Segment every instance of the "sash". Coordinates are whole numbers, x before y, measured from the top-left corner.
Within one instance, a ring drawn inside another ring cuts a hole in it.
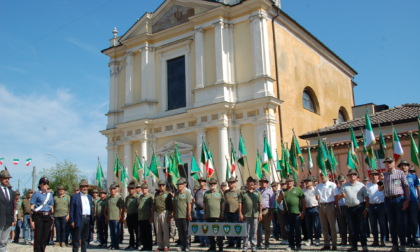
[[[50,197],[51,193],[47,193],[47,196],[43,203],[35,209],[34,208],[34,212],[37,212],[44,207],[47,203]]]

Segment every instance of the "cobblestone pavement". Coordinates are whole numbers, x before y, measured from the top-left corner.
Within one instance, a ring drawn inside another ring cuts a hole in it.
[[[13,243],[8,243],[8,252],[29,252],[33,251],[33,247],[30,245],[17,244]],[[269,242],[271,243],[269,250],[261,249],[257,251],[261,252],[274,251],[284,251],[287,249],[287,245],[280,245],[280,242],[273,239]],[[47,247],[46,252],[68,252],[73,251],[71,247],[62,248],[49,245]],[[369,251],[390,251],[392,245],[390,242],[386,242],[386,247],[368,247]],[[190,251],[207,251],[208,247],[199,247],[199,243],[193,243],[191,247]],[[302,246],[302,251],[319,251],[322,246]],[[129,245],[127,245],[128,239],[128,232],[126,229],[123,244],[120,244],[121,251],[127,251],[123,249]],[[89,246],[88,251],[97,252],[104,252],[109,250],[102,248],[98,248],[93,245]],[[338,246],[338,251],[345,251],[351,246]],[[241,249],[224,249],[225,252],[237,252],[242,251]],[[177,247],[173,241],[171,244],[170,251],[177,251]],[[407,248],[407,251],[413,251],[420,252],[420,247],[416,248]],[[372,239],[368,239],[368,244],[372,244]],[[361,247],[359,247],[359,251],[361,251]],[[154,245],[154,250],[156,247]],[[247,251],[251,251],[250,249]]]

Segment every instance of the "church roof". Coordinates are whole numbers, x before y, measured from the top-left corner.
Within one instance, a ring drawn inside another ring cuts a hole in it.
[[[373,128],[380,126],[386,126],[406,123],[415,121],[419,118],[420,112],[420,104],[416,103],[412,103],[410,104],[405,104],[375,113],[374,115],[370,115],[371,124]],[[353,120],[340,123],[313,131],[308,132],[300,136],[300,138],[304,139],[312,137],[319,135],[329,135],[335,133],[346,132],[352,127],[356,129],[359,128],[364,128],[366,124],[365,117],[361,117]]]

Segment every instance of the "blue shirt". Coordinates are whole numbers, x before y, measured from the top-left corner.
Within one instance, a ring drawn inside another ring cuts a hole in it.
[[[419,187],[420,186],[418,177],[414,174],[408,173],[406,177],[409,185],[410,195],[410,201],[412,201],[417,202],[417,187]]]
[[[36,191],[33,195],[31,199],[30,204],[34,204],[34,209],[36,209],[37,208],[43,204],[47,196],[47,194],[51,194],[47,202],[39,211],[42,212],[46,212],[51,211],[51,206],[55,205],[54,204],[53,196],[52,193],[48,192],[49,193],[43,193],[40,191]]]

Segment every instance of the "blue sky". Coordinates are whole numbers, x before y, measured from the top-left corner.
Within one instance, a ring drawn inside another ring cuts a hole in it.
[[[106,168],[106,139],[98,132],[106,127],[106,118],[104,114],[108,111],[109,77],[108,58],[99,52],[109,46],[113,28],[117,27],[120,35],[127,31],[146,11],[153,12],[163,0],[108,0],[74,1],[54,0],[33,1],[29,0],[13,1],[0,0],[0,23],[2,28],[0,40],[0,112],[1,119],[0,136],[0,157],[5,158],[5,162],[13,177],[12,183],[16,189],[19,178],[23,187],[30,187],[30,168],[24,165],[25,158],[32,158],[38,170],[54,166],[56,160],[51,154],[59,161],[69,160],[77,164],[83,175],[91,179],[95,176],[98,155]],[[359,0],[349,1],[323,0],[282,0],[282,9],[338,55],[359,73],[356,77],[355,104],[374,103],[395,106],[405,103],[419,102],[418,88],[419,84],[420,52],[418,48],[420,20],[420,1]],[[13,158],[19,158],[22,162],[17,166],[11,165]]]

